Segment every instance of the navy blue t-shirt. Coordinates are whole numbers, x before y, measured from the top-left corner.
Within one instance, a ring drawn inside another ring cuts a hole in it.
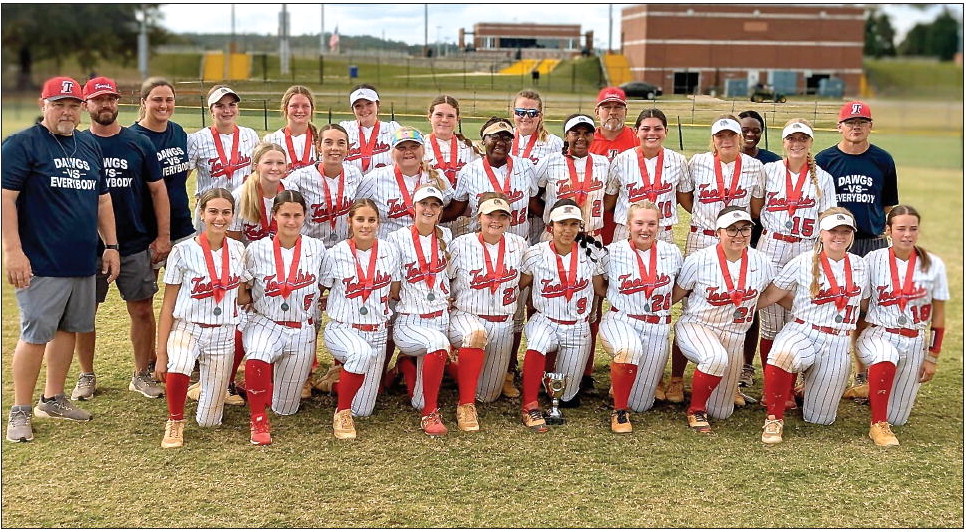
[[[855,155],[844,153],[837,144],[818,153],[815,158],[818,165],[832,176],[834,180],[838,205],[847,208],[855,217],[857,228],[856,238],[871,238],[881,235],[885,228],[885,207],[898,204],[897,172],[893,158],[888,152],[872,144],[863,154]]]
[[[765,149],[759,148],[757,154],[753,157],[764,164],[777,161],[783,160],[781,156],[775,153]]]
[[[148,183],[161,181],[160,167],[156,159],[154,147],[147,138],[123,127],[118,134],[108,137],[98,136],[89,131],[78,133],[94,140],[100,146],[103,157],[103,170],[106,182],[111,195],[120,256],[128,256],[145,251],[157,235],[156,217]]]
[[[166,185],[171,210],[170,217],[170,231],[172,241],[178,240],[195,232],[192,221],[186,182],[189,172],[189,164],[187,156],[187,134],[179,124],[169,121],[166,131],[158,133],[135,123],[130,129],[135,132],[147,136],[153,145],[161,168],[161,173]]]
[[[29,260],[34,275],[48,277],[85,277],[95,275],[99,236],[97,230],[99,196],[109,193],[101,166],[103,157],[97,144],[86,135],[63,136],[54,134],[41,124],[35,125],[8,137],[2,144],[2,189],[20,192],[16,200],[19,234],[23,250]]]

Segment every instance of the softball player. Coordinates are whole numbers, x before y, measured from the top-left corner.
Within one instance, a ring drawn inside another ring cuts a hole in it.
[[[445,196],[439,189],[430,185],[422,185],[414,192],[413,201],[416,216],[414,225],[396,230],[386,239],[398,248],[400,261],[400,289],[398,295],[397,315],[393,328],[393,340],[403,356],[399,359],[400,371],[406,379],[413,407],[422,411],[421,427],[428,436],[439,436],[447,432],[438,408],[438,394],[450,349],[448,337],[450,284],[446,272],[448,260],[447,248],[452,239],[450,230],[436,226]],[[457,415],[461,430],[479,430],[472,399],[467,408],[461,403]]]
[[[662,229],[661,208],[649,200],[642,200],[629,206],[621,225],[629,229],[629,238],[609,244],[602,261],[603,275],[608,282],[607,298],[611,303],[611,310],[602,320],[600,332],[604,350],[612,357],[611,376],[614,393],[614,409],[611,420],[611,431],[618,433],[632,432],[632,426],[628,412],[629,408],[639,412],[649,410],[655,401],[655,392],[667,361],[670,331],[672,289],[683,260],[682,255],[677,246],[659,239]]]
[[[707,415],[723,420],[731,415],[734,408],[733,395],[742,365],[744,335],[750,326],[759,296],[775,274],[766,256],[747,246],[752,227],[750,214],[741,207],[732,206],[722,209],[716,221],[718,244],[695,251],[685,259],[673,291],[672,303],[688,295],[688,301],[675,327],[676,342],[684,355],[697,365],[692,381],[692,395],[687,417],[690,428],[699,433],[711,433]]]
[[[433,132],[424,138],[429,146],[425,151],[424,160],[429,166],[445,176],[451,187],[456,188],[458,172],[467,164],[478,159],[480,155],[469,139],[456,132],[460,119],[459,102],[451,96],[441,94],[430,103],[428,118]],[[467,216],[461,216],[455,220],[444,225],[453,232],[454,238],[467,233],[470,220]]]
[[[266,415],[268,404],[278,415],[292,415],[298,410],[302,387],[308,377],[315,353],[316,337],[314,323],[317,305],[321,291],[319,281],[325,249],[321,241],[300,234],[307,210],[304,199],[298,192],[284,191],[275,196],[271,212],[278,230],[275,236],[252,243],[245,251],[245,268],[251,280],[253,309],[243,334],[247,357],[245,370],[247,395],[251,418],[251,444],[266,445],[272,442],[270,423]]]
[[[775,153],[763,148],[758,148],[762,135],[765,130],[765,122],[763,117],[757,112],[753,110],[749,110],[737,114],[741,127],[742,152],[758,160],[763,164],[779,161],[783,158]]]
[[[341,121],[340,125],[348,132],[350,143],[346,161],[355,166],[364,174],[379,168],[392,165],[391,148],[394,133],[400,126],[396,121],[380,121],[378,117],[380,101],[376,88],[368,84],[360,84],[353,88],[349,96],[349,102],[356,120]]]
[[[377,239],[379,213],[374,203],[367,199],[359,199],[349,208],[350,238],[335,245],[326,253],[322,267],[322,285],[329,289],[326,312],[331,319],[323,332],[324,343],[330,352],[342,365],[338,386],[338,403],[333,422],[334,436],[340,439],[356,438],[356,432],[352,416],[367,416],[372,413],[382,375],[386,353],[387,332],[386,327],[393,313],[389,304],[392,285],[399,282],[400,262],[397,248],[386,241]]]
[[[281,102],[281,114],[287,123],[284,127],[263,137],[263,141],[277,144],[285,147],[286,161],[288,165],[288,174],[304,167],[311,166],[317,159],[316,147],[318,136],[318,130],[311,122],[314,115],[315,103],[311,90],[303,86],[295,85],[288,88],[283,95]]]
[[[217,188],[205,192],[199,199],[199,209],[206,229],[198,236],[175,245],[169,256],[164,275],[165,291],[158,323],[156,374],[158,381],[165,382],[169,415],[161,445],[164,449],[183,446],[184,408],[190,375],[197,360],[200,366],[200,380],[203,384],[195,418],[200,426],[209,427],[221,424],[226,389],[230,379],[231,361],[235,346],[235,327],[239,322],[238,304],[247,304],[251,299],[245,283],[251,279],[243,263],[244,246],[239,242],[225,237],[235,209],[232,195],[227,189]]]
[[[603,296],[605,292],[601,266],[593,252],[595,240],[587,238],[581,231],[583,222],[581,210],[573,200],[560,200],[553,207],[550,217],[553,240],[532,246],[524,254],[520,286],[525,287],[533,285],[532,296],[537,313],[526,323],[527,347],[523,368],[522,413],[524,425],[537,432],[545,432],[547,428],[537,398],[545,367],[546,354],[553,351],[557,352],[555,371],[564,373],[568,376],[562,399],[567,406],[579,406],[579,402],[575,401],[582,373],[589,355],[590,341],[588,318],[595,294]]]
[[[511,118],[514,124],[514,134],[511,155],[520,158],[529,159],[534,166],[535,176],[544,176],[546,162],[550,156],[561,154],[564,150],[564,143],[561,138],[547,131],[543,119],[543,103],[540,94],[534,90],[524,89],[515,95]],[[529,240],[531,245],[537,243],[546,235],[545,224],[535,223],[531,219]],[[530,218],[540,217],[531,211]]]
[[[348,149],[348,133],[336,123],[320,127],[317,150],[321,157],[319,162],[293,172],[285,181],[286,187],[300,192],[306,200],[308,207],[307,217],[303,226],[303,233],[323,241],[327,249],[348,237],[348,212],[356,196],[359,185],[362,180],[362,174],[355,166],[344,162]]]
[[[413,223],[414,217],[413,195],[417,187],[423,184],[432,184],[445,194],[444,206],[452,196],[452,189],[447,181],[434,169],[428,168],[424,160],[424,138],[418,130],[407,127],[397,129],[392,140],[392,165],[375,170],[364,176],[357,190],[357,198],[370,198],[376,204],[380,214],[379,237],[384,238],[398,229],[407,227]]]
[[[805,252],[791,260],[774,279],[762,299],[763,306],[780,300],[789,295],[794,297],[791,309],[793,318],[776,336],[765,370],[764,401],[767,405],[767,415],[761,439],[765,443],[781,443],[785,405],[793,383],[795,373],[803,372],[805,385],[804,390],[803,417],[806,422],[828,425],[834,422],[839,401],[848,381],[851,366],[850,349],[851,338],[861,311],[865,308],[869,294],[868,267],[862,258],[847,252],[853,240],[855,229],[854,219],[847,209],[836,207],[823,212],[819,220],[820,235],[814,251]]]
[[[253,129],[237,125],[240,98],[237,93],[228,87],[221,85],[216,85],[208,92],[207,101],[213,125],[188,135],[188,160],[190,168],[196,169],[196,188],[195,197],[212,188],[225,188],[231,190],[240,185],[250,173],[252,151],[259,142],[259,138]]]
[[[287,167],[284,149],[277,144],[263,142],[256,146],[252,153],[252,172],[245,182],[233,191],[234,202],[238,209],[237,215],[233,216],[228,236],[242,242],[246,245],[264,238],[272,238],[277,232],[276,222],[270,214],[277,194],[285,189],[283,182]]]
[[[892,208],[886,219],[886,234],[892,241],[892,247],[871,252],[865,258],[869,270],[871,297],[865,321],[872,325],[860,333],[856,346],[859,357],[868,369],[869,399],[871,414],[870,438],[879,446],[899,445],[889,424],[902,425],[907,421],[921,383],[932,380],[942,346],[945,322],[945,304],[950,295],[943,260],[918,246],[920,215],[912,206],[899,205]]]

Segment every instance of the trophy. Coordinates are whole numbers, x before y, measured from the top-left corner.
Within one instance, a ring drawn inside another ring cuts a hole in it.
[[[546,412],[545,421],[549,425],[561,425],[567,423],[559,407],[559,402],[564,392],[568,376],[564,373],[554,372],[546,372],[544,375],[544,385],[548,394],[551,398],[551,408]]]

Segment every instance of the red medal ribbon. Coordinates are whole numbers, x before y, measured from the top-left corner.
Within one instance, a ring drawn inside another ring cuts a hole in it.
[[[643,184],[645,188],[648,200],[655,203],[657,202],[658,191],[663,185],[662,179],[664,158],[664,151],[663,146],[658,152],[655,171],[655,178],[652,183],[649,173],[646,166],[643,151],[639,146],[637,149],[638,163]]]
[[[743,298],[741,293],[736,290],[735,284],[728,267],[726,257],[722,245],[718,243],[717,248],[717,253],[719,265],[730,298],[735,306],[740,306]],[[738,288],[744,290],[748,268],[747,249],[743,249],[740,260]]]
[[[650,249],[649,269],[645,269],[644,263],[641,257],[641,253],[634,244],[629,244],[634,252],[643,285],[644,294],[647,299],[650,299],[655,289],[655,283],[657,276],[657,242],[653,243]]]
[[[407,188],[400,168],[395,164],[394,169],[395,180],[403,200],[411,217],[415,218],[415,213],[412,198],[413,192],[410,192]]]
[[[362,170],[364,174],[368,170],[371,163],[372,156],[379,132],[380,128],[380,122],[377,120],[373,127],[371,135],[368,141],[366,141],[361,123],[357,122],[358,126],[360,151],[362,160]]]
[[[204,255],[207,272],[212,282],[213,296],[216,303],[220,303],[224,297],[225,293],[225,287],[229,284],[230,274],[229,252],[227,239],[224,239],[222,243],[221,277],[217,278],[214,263],[211,247],[206,233],[202,232],[199,236],[198,240]]]
[[[362,295],[363,305],[372,292],[375,281],[376,260],[378,255],[378,241],[374,241],[371,249],[371,253],[366,273],[364,274],[360,263],[356,254],[357,249],[354,239],[349,239],[348,243],[356,268],[357,277],[363,286]]]
[[[512,159],[508,157],[506,160],[507,174],[505,186],[501,185],[496,177],[494,171],[487,158],[482,158],[484,170],[495,192],[501,192],[505,195],[510,196],[510,184],[513,168]]]
[[[317,167],[322,178],[321,182],[328,207],[327,210],[331,216],[329,221],[331,230],[335,231],[336,224],[335,209],[342,200],[344,194],[345,184],[345,169],[343,167],[338,177],[338,182],[337,197],[331,198],[330,188],[328,184],[328,179],[324,172],[321,162]]]
[[[714,168],[717,186],[717,190],[724,204],[728,206],[737,189],[741,174],[742,165],[740,153],[735,161],[735,165],[729,187],[726,189],[724,183],[723,173],[719,156],[715,153],[714,158]]]
[[[309,165],[311,161],[311,150],[313,138],[311,129],[306,129],[305,138],[306,136],[302,157],[298,158],[296,155],[291,133],[287,126],[284,130],[285,141],[292,170],[297,169]]]
[[[904,280],[901,287],[899,285],[899,280],[897,260],[894,249],[890,246],[889,250],[890,268],[893,290],[899,292],[898,305],[901,312],[904,312],[909,298],[914,292],[913,280],[915,267],[917,260],[917,253],[914,248],[911,253],[908,261]]]
[[[300,260],[301,244],[301,234],[296,239],[292,263],[289,268],[288,276],[285,278],[283,260],[281,252],[281,244],[277,234],[273,239],[273,246],[276,275],[276,281],[279,285],[282,298],[287,298],[293,290]]]
[[[835,305],[838,311],[842,311],[846,307],[848,300],[848,293],[851,293],[855,288],[852,282],[852,277],[851,264],[847,253],[844,258],[844,264],[845,286],[841,288],[838,284],[831,269],[827,254],[823,249],[820,258],[823,271],[828,281],[832,293],[838,292],[839,294],[835,300]]]
[[[515,134],[512,146],[512,155],[524,158],[529,158],[532,151],[536,143],[538,135],[536,131],[531,136],[522,154],[519,151],[519,142],[520,134]]]
[[[562,284],[564,284],[564,291],[565,297],[568,302],[572,299],[574,288],[576,284],[577,270],[577,258],[578,252],[576,243],[573,243],[570,254],[570,272],[564,272],[562,258],[557,252],[554,242],[550,241],[550,249],[554,252],[557,265],[558,276]]]
[[[439,261],[439,243],[435,232],[430,235],[431,241],[431,252],[430,261],[427,262],[421,246],[420,235],[414,224],[411,228],[412,236],[420,272],[423,276],[428,288],[432,290],[434,286],[436,275],[431,272],[432,267]]]
[[[798,181],[793,188],[792,184],[791,173],[789,167],[789,162],[787,158],[785,159],[786,175],[786,184],[787,210],[790,217],[797,211],[802,195],[803,188],[807,177],[807,164],[803,166],[799,174]]]
[[[481,233],[476,234],[483,249],[485,267],[487,272],[485,277],[490,280],[490,287],[491,294],[495,294],[500,284],[496,282],[497,277],[503,273],[504,266],[505,244],[505,239],[501,234],[498,251],[497,263],[494,269],[492,260]]]
[[[433,150],[436,161],[436,168],[442,170],[452,186],[456,184],[456,170],[458,166],[458,155],[457,138],[454,134],[450,141],[450,161],[444,161],[439,144],[435,135],[431,135],[430,140],[431,146]]]
[[[230,181],[234,173],[237,169],[236,166],[239,160],[239,142],[240,132],[238,126],[233,126],[232,139],[233,143],[230,160],[226,157],[224,148],[221,142],[220,135],[215,126],[211,126],[210,129],[213,137],[213,141],[220,161],[225,169],[226,174],[226,178]]]
[[[269,235],[273,235],[277,233],[277,223],[274,218],[270,222],[269,220],[268,213],[265,204],[265,198],[260,196],[260,227]],[[279,181],[277,191],[280,192],[284,190],[284,186]]]
[[[589,153],[586,157],[585,173],[583,181],[580,180],[577,173],[574,157],[570,156],[565,157],[576,201],[579,206],[583,205],[590,190],[593,179],[593,162],[592,157]]]

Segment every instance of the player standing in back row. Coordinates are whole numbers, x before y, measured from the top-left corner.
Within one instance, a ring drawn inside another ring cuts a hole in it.
[[[318,131],[312,123],[315,109],[315,103],[313,93],[308,88],[300,85],[295,85],[288,88],[281,98],[281,114],[286,121],[286,125],[273,133],[266,134],[263,138],[263,142],[270,142],[284,147],[289,174],[301,168],[312,165],[317,159],[316,147],[318,136]]]
[[[374,86],[367,84],[360,84],[353,88],[349,96],[349,101],[355,120],[341,121],[340,125],[348,132],[350,143],[346,161],[357,167],[364,175],[378,168],[391,165],[391,146],[394,134],[400,126],[396,121],[379,121],[380,99]]]

